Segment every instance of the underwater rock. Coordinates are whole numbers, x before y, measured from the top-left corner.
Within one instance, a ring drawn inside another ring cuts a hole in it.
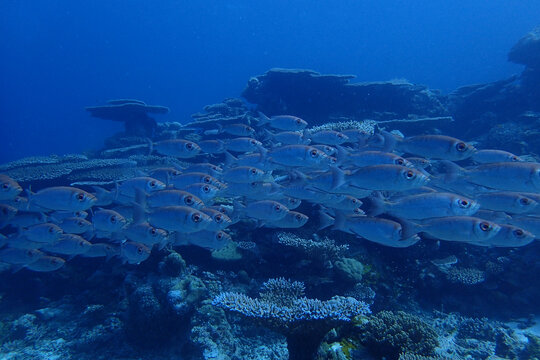
[[[186,269],[186,263],[182,256],[175,251],[171,251],[171,253],[165,257],[159,265],[161,270],[165,275],[175,277],[180,276]]]
[[[530,68],[535,69],[540,69],[540,27],[537,27],[522,38],[513,46],[508,55],[508,60],[515,63],[524,65]]]
[[[289,114],[301,117],[311,125],[320,125],[326,123],[330,118],[341,117],[346,117],[357,120],[365,119],[384,120],[447,116],[448,112],[444,103],[444,98],[437,93],[424,86],[412,84],[405,81],[399,81],[356,83],[349,82],[356,76],[348,75],[323,75],[310,70],[280,69],[271,69],[264,74],[251,78],[242,94],[249,102],[257,105],[257,109],[268,116]]]
[[[351,258],[342,258],[334,263],[335,269],[338,275],[343,279],[347,281],[354,282],[356,283],[362,280],[362,278],[364,271],[364,267],[362,263],[355,259]]]
[[[158,122],[147,114],[167,114],[170,110],[166,107],[160,106],[148,105],[141,101],[129,99],[121,99],[119,100],[111,100],[107,101],[108,105],[90,107],[86,107],[85,110],[89,111],[92,117],[109,120],[124,122],[126,135],[131,135],[147,137],[153,137]]]

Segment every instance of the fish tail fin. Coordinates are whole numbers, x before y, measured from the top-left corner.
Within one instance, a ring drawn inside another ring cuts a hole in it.
[[[373,135],[379,137],[382,141],[382,151],[387,152],[393,152],[393,150],[397,147],[399,140],[399,138],[395,135],[389,132],[384,130],[380,130],[379,134]]]
[[[332,175],[332,188],[335,189],[340,187],[345,184],[346,180],[345,179],[345,172],[337,167],[338,166],[331,166],[330,168]]]
[[[445,171],[444,181],[450,182],[454,181],[463,176],[465,169],[464,169],[458,165],[451,161],[445,160],[438,161],[443,167]]]
[[[400,224],[402,229],[402,234],[401,239],[404,240],[411,239],[415,237],[418,238],[417,234],[422,231],[421,230],[421,225],[414,223],[409,220],[404,219],[400,218],[395,218],[391,219],[393,220]]]
[[[321,208],[319,211],[319,226],[318,230],[321,230],[333,225],[335,223],[335,219]]]
[[[337,152],[336,156],[338,164],[340,165],[346,163],[350,154],[348,150],[344,147],[340,145],[336,145]]]
[[[345,224],[346,224],[346,215],[344,212],[336,210],[335,213],[335,219],[334,226],[331,228],[334,230],[339,230],[347,232]]]
[[[225,164],[227,167],[231,167],[235,165],[234,164],[238,162],[238,158],[234,157],[230,152],[226,151],[224,151],[225,157]]]
[[[270,123],[271,120],[265,115],[261,112],[258,112],[258,114],[259,116],[257,125],[260,126]]]

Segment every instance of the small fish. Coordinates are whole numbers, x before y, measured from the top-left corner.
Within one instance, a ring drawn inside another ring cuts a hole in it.
[[[165,230],[156,228],[145,222],[142,223],[132,224],[123,231],[123,235],[124,235],[130,240],[134,242],[141,243],[151,248],[154,245],[158,244],[161,250],[166,244],[168,239],[168,234]]]
[[[323,152],[324,154],[328,156],[332,156],[337,154],[337,148],[327,145],[320,145],[314,144],[316,145],[311,145],[315,148]]]
[[[199,145],[202,151],[203,152],[207,154],[220,154],[226,151],[225,145],[223,141],[219,140],[203,140],[199,142]]]
[[[120,253],[120,249],[117,247],[107,243],[92,243],[89,250],[80,256],[91,258],[100,257],[105,257],[109,259],[114,256],[118,256]]]
[[[225,149],[228,151],[241,152],[243,153],[248,152],[259,152],[264,151],[264,149],[261,142],[253,138],[247,137],[241,137],[237,138],[223,140]]]
[[[450,160],[454,161],[466,159],[472,156],[477,150],[471,145],[461,140],[452,137],[441,135],[419,135],[406,138],[398,142],[397,145],[398,150],[410,154],[423,157],[429,159],[433,159]]]
[[[223,169],[219,166],[209,163],[196,163],[188,166],[187,168],[183,169],[186,172],[195,172],[204,173],[212,176],[216,178],[220,177],[223,171]]]
[[[153,169],[149,172],[149,176],[167,185],[170,185],[170,179],[180,175],[181,173],[182,172],[172,167],[164,167],[162,168],[157,168]],[[99,195],[98,198],[99,200]]]
[[[332,130],[323,130],[311,133],[306,136],[311,139],[312,143],[331,145],[339,145],[348,141],[350,139],[346,135],[340,132]]]
[[[539,204],[534,200],[518,193],[508,192],[492,192],[490,193],[480,194],[476,196],[476,200],[480,203],[482,209],[496,211],[500,211],[512,214],[520,214],[532,212]]]
[[[156,150],[160,154],[168,156],[186,159],[195,157],[201,152],[201,148],[194,142],[182,139],[174,139],[168,140],[161,141],[151,145],[151,151]]]
[[[424,219],[451,216],[471,216],[480,208],[480,204],[473,200],[460,195],[449,193],[431,192],[433,193],[423,193],[399,198],[392,202],[384,200],[378,197],[371,197],[371,207],[368,213],[371,216],[376,216],[385,213],[401,218],[408,219]]]
[[[447,217],[430,219],[422,222],[416,230],[424,232],[438,239],[442,240],[462,242],[484,242],[495,236],[500,230],[500,226],[489,221],[474,217],[460,216],[451,216]]]
[[[514,225],[527,231],[533,234],[536,239],[540,239],[540,217],[526,216],[515,216],[508,220],[508,224]]]
[[[175,231],[187,233],[203,230],[211,224],[212,220],[210,217],[199,210],[183,206],[166,206],[168,207],[155,208],[148,216],[148,222],[153,226],[170,231]]]
[[[268,200],[262,200],[249,203],[245,206],[244,206],[239,203],[235,203],[235,210],[237,209],[242,212],[245,216],[256,219],[260,220],[273,221],[277,221],[285,217],[289,210],[286,206],[276,201]]]
[[[355,143],[360,146],[365,146],[366,142],[370,136],[371,135],[362,130],[356,129],[348,129],[341,131],[341,132],[348,137],[347,143]]]
[[[92,230],[93,224],[85,219],[73,217],[69,218],[66,218],[60,223],[58,225],[63,231],[64,233],[75,234],[81,234],[86,233]]]
[[[175,246],[194,245],[205,248],[211,250],[218,250],[224,247],[232,240],[229,234],[222,231],[210,231],[205,230],[189,234],[176,233],[174,244]]]
[[[305,225],[309,219],[307,215],[294,211],[288,211],[282,219],[265,223],[264,227],[285,228],[299,228]]]
[[[151,250],[147,246],[143,244],[130,241],[127,241],[121,245],[120,252],[120,256],[123,262],[124,263],[135,264],[139,264],[144,261],[150,256]]]
[[[180,190],[162,190],[153,193],[146,200],[149,207],[179,206],[186,206],[191,207],[196,209],[200,209],[204,207],[203,201],[196,196],[186,191]]]
[[[72,256],[84,254],[89,251],[92,244],[79,235],[71,234],[63,234],[57,242],[43,246],[42,249],[48,252],[64,255],[70,255]]]
[[[518,156],[517,156],[509,152],[500,150],[495,150],[488,149],[484,150],[479,150],[474,153],[471,157],[472,160],[478,163],[484,164],[488,163],[511,162],[520,162],[525,161]]]
[[[52,219],[56,222],[60,222],[64,220],[66,218],[70,218],[74,217],[77,218],[86,219],[88,216],[88,212],[84,211],[55,211],[50,214],[51,219]]]
[[[66,261],[63,259],[58,257],[50,256],[44,255],[46,256],[42,256],[36,261],[26,264],[23,267],[29,270],[39,272],[49,272],[57,270],[64,266]]]
[[[363,189],[397,191],[401,191],[424,186],[430,180],[427,176],[417,170],[403,166],[397,165],[387,165],[378,165],[362,167],[349,175],[345,175],[345,181],[351,185]]]
[[[217,231],[222,230],[232,224],[231,220],[228,216],[217,210],[210,208],[205,208],[201,210],[201,211],[210,217],[213,221],[204,229],[210,231]]]
[[[324,167],[330,165],[329,157],[321,151],[311,146],[303,145],[285,145],[287,146],[278,147],[270,150],[267,155],[270,159],[270,161],[284,166],[301,167]]]
[[[61,236],[63,232],[61,228],[57,225],[52,223],[44,223],[40,224],[34,225],[20,231],[19,236],[23,237],[31,241],[41,243],[48,243],[48,244],[56,242]]]
[[[251,136],[255,134],[255,130],[248,125],[240,123],[234,124],[229,124],[223,125],[216,123],[218,129],[212,130],[208,130],[203,133],[206,135],[227,134],[237,136],[242,136],[247,137]]]
[[[194,195],[200,199],[205,203],[211,203],[212,199],[220,194],[220,189],[212,185],[201,183],[196,183],[183,187],[185,188],[181,189]]]
[[[259,120],[257,126],[267,125],[272,128],[287,131],[300,131],[304,129],[308,125],[306,121],[298,117],[289,115],[285,115],[273,116],[269,118],[260,112],[259,113]]]
[[[28,211],[29,207],[28,199],[21,196],[16,196],[16,197],[10,200],[0,200],[3,204],[11,206],[15,208],[19,211]]]
[[[280,143],[282,145],[308,145],[311,141],[309,138],[305,137],[303,132],[293,131],[287,131],[276,133],[272,133],[265,128],[265,131],[269,138],[274,142]]]
[[[534,241],[535,237],[533,234],[518,227],[510,225],[502,224],[499,232],[494,236],[490,238],[484,242],[472,242],[472,244],[483,246],[504,247],[521,247],[529,244]]]
[[[101,232],[111,233],[121,231],[127,222],[125,218],[120,214],[113,210],[100,208],[97,212],[96,210],[92,218],[92,222],[93,226],[96,231]]]
[[[6,175],[0,174],[0,201],[7,200],[12,200],[16,198],[22,191],[21,186],[14,180],[10,177]]]
[[[150,177],[136,177],[124,181],[118,185],[117,189],[117,193],[124,196],[131,197],[135,197],[139,191],[149,194],[166,188],[166,185],[160,181]]]
[[[83,190],[73,187],[68,187],[61,186],[57,187],[51,187],[43,189],[35,193],[28,192],[29,201],[30,205],[37,205],[43,208],[60,211],[81,211],[86,210],[93,206],[97,200],[95,196]]]
[[[175,188],[180,189],[185,188],[185,187],[195,183],[200,183],[213,185],[219,189],[224,187],[224,184],[223,184],[215,178],[210,175],[204,173],[196,172],[191,173],[184,173],[171,179],[171,183]]]
[[[270,175],[259,169],[255,167],[245,166],[239,166],[231,168],[224,171],[222,175],[222,178],[224,181],[236,183],[247,183],[268,181],[274,180]]]
[[[412,163],[404,158],[395,154],[379,151],[367,151],[356,153],[351,153],[342,147],[338,147],[338,160],[341,164],[346,165],[351,164],[358,167],[372,166],[375,165],[391,164],[409,167],[413,167]]]
[[[13,248],[9,248],[5,248],[0,250],[0,261],[11,264],[16,265],[22,265],[31,263],[46,255],[44,253],[38,250],[34,249],[23,249]]]
[[[223,193],[224,195],[235,196],[244,196],[250,199],[260,200],[269,199],[275,199],[282,198],[283,196],[280,191],[281,190],[281,186],[275,183],[258,182],[244,183],[228,183],[227,187]]]

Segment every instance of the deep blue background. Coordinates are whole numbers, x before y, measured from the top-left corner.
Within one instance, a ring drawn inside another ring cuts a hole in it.
[[[84,110],[84,106],[99,105],[112,98],[138,98],[148,103],[169,106],[172,113],[158,119],[183,122],[205,105],[239,95],[249,77],[263,73],[271,67],[309,68],[324,73],[357,74],[359,81],[403,78],[448,92],[461,85],[498,80],[520,71],[522,67],[506,62],[506,53],[518,39],[538,24],[540,2],[491,0],[417,1],[358,0],[322,1],[310,0],[148,1],[144,0],[116,1],[81,1],[1,0],[0,7],[0,162],[37,154],[76,152],[100,147],[104,138],[121,128],[118,124],[89,117]]]

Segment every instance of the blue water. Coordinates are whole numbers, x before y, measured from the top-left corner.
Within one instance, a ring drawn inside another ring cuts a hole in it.
[[[110,98],[139,98],[151,104],[165,105],[171,108],[170,114],[157,120],[185,122],[205,105],[239,95],[249,78],[273,67],[308,68],[324,73],[356,74],[360,82],[403,78],[447,92],[466,84],[494,81],[519,72],[522,67],[506,62],[506,52],[521,36],[537,24],[540,3],[531,1],[389,1],[257,1],[128,1],[26,1],[4,0],[0,4],[0,162],[38,154],[67,153],[99,148],[106,137],[121,129],[121,125],[92,118],[83,110],[85,106],[100,105]]]

